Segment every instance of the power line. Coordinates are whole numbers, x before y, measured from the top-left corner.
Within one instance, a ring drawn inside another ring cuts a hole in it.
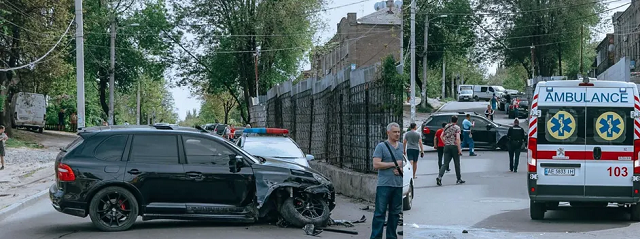
[[[29,63],[21,66],[2,69],[0,69],[0,71],[4,72],[9,71],[21,69],[27,67],[32,66],[36,63],[37,63],[49,55],[59,44],[68,32],[75,19],[75,16],[70,22],[67,28],[64,33],[65,34],[62,34],[56,44],[47,52],[41,57],[32,62]]]
[[[570,8],[580,6],[592,4],[601,2],[599,1],[593,1],[591,2],[578,4],[561,6],[547,8],[539,9],[527,10],[514,12],[510,12],[506,13],[506,12],[483,13],[467,13],[461,12],[455,13],[457,12],[445,13],[446,12],[438,13],[434,13],[420,12],[416,14],[443,15],[448,15],[471,16],[485,16],[508,15],[515,15],[525,13],[537,12],[555,10],[566,8]],[[611,0],[607,2],[602,2],[603,4],[615,2],[625,1],[627,0]],[[627,3],[623,5],[627,5],[631,3]]]

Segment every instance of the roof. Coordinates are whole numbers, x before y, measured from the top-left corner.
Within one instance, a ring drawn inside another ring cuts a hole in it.
[[[582,80],[562,80],[558,81],[546,81],[540,82],[536,85],[539,87],[555,87],[553,86],[562,87],[578,87],[579,84],[582,83]],[[593,80],[589,82],[594,84],[593,88],[594,87],[636,87],[635,83],[620,81],[603,81]]]
[[[82,133],[108,132],[134,131],[138,132],[151,131],[168,130],[172,130],[184,132],[203,132],[200,130],[195,128],[178,126],[170,125],[158,125],[154,126],[142,125],[118,125],[114,126],[100,126],[81,128],[79,131]]]
[[[401,17],[401,13],[400,9],[396,8],[392,8],[393,14],[388,13],[389,9],[387,6],[371,14],[364,16],[357,20],[358,24],[386,25],[400,25],[402,21]]]

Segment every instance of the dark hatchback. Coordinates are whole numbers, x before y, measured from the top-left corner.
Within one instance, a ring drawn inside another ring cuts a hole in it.
[[[53,207],[60,212],[81,217],[89,216],[96,227],[104,231],[120,231],[129,229],[140,215],[143,220],[163,219],[206,220],[251,223],[261,219],[274,220],[280,216],[290,224],[301,227],[307,224],[324,225],[328,224],[330,211],[335,207],[335,192],[332,183],[318,172],[309,168],[279,160],[254,157],[224,139],[191,128],[177,127],[107,127],[84,128],[75,141],[62,150],[57,157],[55,164],[56,182],[50,187],[49,192]]]
[[[472,135],[474,142],[474,148],[486,148],[495,149],[499,148],[503,150],[507,150],[507,140],[506,136],[509,128],[509,126],[496,123],[489,120],[485,117],[477,114],[474,112],[468,112],[471,115],[471,122],[475,121],[475,125],[472,129]],[[450,122],[453,115],[458,115],[458,125],[462,130],[462,122],[466,116],[467,112],[458,112],[456,113],[440,113],[432,114],[422,125],[422,136],[423,144],[433,146],[434,144],[434,137],[437,130],[442,128],[442,123],[446,123]]]

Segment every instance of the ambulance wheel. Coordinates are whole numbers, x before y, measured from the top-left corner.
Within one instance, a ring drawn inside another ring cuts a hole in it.
[[[532,220],[540,220],[544,219],[544,215],[546,211],[546,205],[543,203],[537,203],[532,200],[530,200],[530,216]]]
[[[633,221],[640,221],[640,205],[636,204],[632,205],[631,204],[630,211],[630,219]]]

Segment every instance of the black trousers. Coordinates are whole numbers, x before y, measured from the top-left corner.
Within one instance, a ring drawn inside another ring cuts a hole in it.
[[[458,146],[454,145],[446,145],[444,148],[444,165],[448,166],[451,162],[453,160],[456,173],[457,180],[461,180],[460,165],[460,155],[458,152]],[[445,167],[441,167],[439,171],[439,173],[438,178],[442,178],[447,168]]]
[[[521,151],[522,143],[523,142],[510,142],[509,147],[509,155],[510,163],[509,168],[510,166],[510,171],[517,171],[519,163],[519,159]]]
[[[438,162],[438,169],[439,169],[443,166],[444,162],[443,164],[444,147],[439,147],[437,148]],[[449,169],[449,165],[446,165],[446,169]]]

